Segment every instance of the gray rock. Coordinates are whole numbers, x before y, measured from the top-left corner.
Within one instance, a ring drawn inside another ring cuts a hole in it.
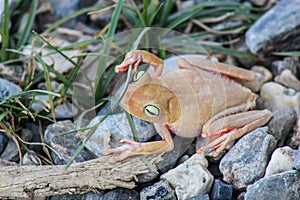
[[[300,92],[300,82],[292,73],[289,69],[285,69],[281,74],[275,77],[275,81],[289,88],[291,88],[298,92]]]
[[[21,138],[25,141],[30,142],[32,140],[33,136],[33,132],[31,130],[27,129],[23,128],[25,129],[22,129],[21,134]]]
[[[297,116],[295,109],[294,109],[291,107],[282,107],[273,112],[273,116],[270,121],[267,125],[269,128],[270,134],[274,136],[277,141],[279,146],[282,146],[288,135],[292,131],[294,126],[296,122]]]
[[[117,188],[117,189],[112,190],[103,195],[102,194],[101,200],[129,200],[127,199],[134,200],[139,200],[139,193],[137,191],[133,190],[125,189],[121,188]]]
[[[188,160],[184,163],[169,171],[161,176],[161,180],[167,180],[175,190],[178,199],[180,200],[195,196],[201,194],[205,194],[209,192],[213,182],[213,178],[214,178],[211,174],[207,169],[208,163],[206,159],[203,154],[195,154]]]
[[[172,200],[176,198],[174,190],[173,190],[167,181],[163,180],[161,180],[153,185],[145,188],[140,192],[140,199],[143,200],[150,200],[148,199],[155,200]]]
[[[269,0],[250,0],[250,2],[257,6],[262,6],[266,5]]]
[[[1,132],[0,133],[0,155],[1,155],[5,148],[9,140],[5,133]]]
[[[80,139],[76,134],[76,133],[71,134],[59,135],[65,132],[75,130],[76,128],[74,124],[69,120],[65,120],[67,121],[63,121],[57,122],[48,126],[45,132],[45,142],[53,148],[54,148],[56,152],[60,155],[60,159],[53,151],[51,151],[51,155],[53,159],[55,164],[66,164],[74,155],[80,144]],[[75,159],[74,162],[81,162],[92,159],[94,157],[85,149],[83,149],[80,153]]]
[[[0,158],[0,166],[17,166],[18,164],[17,163],[8,161]]]
[[[225,183],[217,179],[215,179],[211,195],[211,199],[214,200],[231,200],[232,198],[233,190],[233,186]]]
[[[23,91],[22,90],[18,85],[17,85],[4,79],[0,78],[0,99],[3,100],[7,99],[8,98],[13,95],[15,95]]]
[[[283,0],[285,1],[280,1],[272,8],[262,16],[250,27],[246,33],[246,42],[249,48],[252,53],[257,54],[267,55],[278,50],[283,51],[289,51],[296,50],[300,48],[300,38],[299,34],[300,26],[300,1],[294,0]]]
[[[229,151],[222,159],[220,163],[220,170],[224,177],[224,181],[233,185],[237,189],[244,189],[248,185],[256,181],[264,175],[265,169],[267,165],[270,155],[276,146],[276,141],[274,137],[268,133],[268,127],[263,127],[255,130],[249,133],[240,139]]]
[[[16,143],[12,140],[10,140],[7,145],[0,157],[1,158],[9,161],[16,162],[19,160],[19,152],[17,148]]]
[[[86,148],[92,152],[98,157],[103,157],[102,153],[105,148],[109,148],[107,143],[110,141],[110,148],[114,148],[120,146],[119,141],[124,138],[133,140],[132,132],[125,113],[117,114],[108,116],[98,127],[94,133],[92,137],[86,144]],[[137,133],[140,142],[146,141],[157,133],[153,125],[149,123],[136,118],[133,118]],[[89,123],[88,127],[94,126],[101,120],[103,116],[97,116]],[[101,141],[101,143],[98,142]]]
[[[291,200],[300,199],[300,177],[297,171],[289,171],[277,174],[263,178],[256,182],[252,185],[247,186],[247,191],[245,195],[245,200],[262,200],[260,199],[268,200],[272,200],[276,199],[283,200]]]
[[[271,66],[272,70],[272,74],[276,75],[275,76],[280,74],[285,70],[287,69],[290,70],[293,75],[297,77],[298,75],[298,65],[299,63],[295,58],[291,57],[286,57],[282,60],[277,60],[272,62]]]
[[[273,153],[271,159],[266,169],[265,176],[269,176],[273,174],[279,173],[285,171],[291,170],[294,159],[295,159],[296,151],[291,148],[287,146],[281,148],[277,148]]]

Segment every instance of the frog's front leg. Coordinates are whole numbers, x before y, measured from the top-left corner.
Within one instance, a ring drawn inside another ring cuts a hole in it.
[[[261,126],[262,126],[268,122],[272,115],[271,111],[265,110],[256,110],[252,111],[249,111],[230,115],[218,118],[212,121],[208,121],[203,127],[202,136],[210,138],[210,142],[206,145],[196,150],[198,154],[205,150],[213,149],[212,155],[215,156],[222,152],[230,142],[236,139],[241,137],[247,133]]]
[[[121,72],[127,71],[129,65],[133,65],[132,75],[133,74],[135,74],[140,63],[145,63],[149,64],[153,66],[155,70],[154,72],[154,76],[159,76],[162,74],[163,68],[163,61],[159,58],[153,54],[143,50],[134,50],[136,51],[132,51],[126,54],[125,58],[121,64],[116,66],[115,69],[116,73]]]
[[[124,139],[119,142],[123,143],[127,143],[122,146],[113,149],[109,149],[103,152],[104,155],[114,154],[118,154],[113,157],[110,161],[110,162],[114,162],[121,161],[129,157],[136,155],[146,155],[159,153],[166,152],[173,150],[174,146],[172,137],[171,136],[170,132],[166,126],[157,124],[154,124],[156,129],[162,138],[162,140],[160,141],[150,142],[144,143],[140,143],[132,140]]]

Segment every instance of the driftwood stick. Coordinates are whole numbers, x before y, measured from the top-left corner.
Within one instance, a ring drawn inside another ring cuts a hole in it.
[[[121,162],[113,163],[109,163],[110,156],[107,156],[85,162],[72,164],[70,168],[65,171],[65,165],[47,166],[0,166],[0,198],[25,198],[42,197],[67,193],[73,193],[77,194],[84,193],[91,191],[97,191],[97,189],[112,189],[118,187],[128,188],[130,189],[135,187],[135,181],[138,175],[150,172],[152,170],[138,157],[134,157]],[[159,155],[146,156],[150,163],[154,165],[161,160],[161,156]]]

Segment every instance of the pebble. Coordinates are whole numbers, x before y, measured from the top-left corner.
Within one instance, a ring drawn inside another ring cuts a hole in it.
[[[229,184],[227,184],[221,181],[222,180],[215,179],[214,182],[211,194],[211,200],[231,200],[232,198],[233,190],[233,186]]]
[[[101,200],[133,200],[139,200],[139,193],[137,191],[133,190],[126,189],[122,188],[118,188],[113,190],[112,190],[108,192],[103,195],[102,194]]]
[[[282,107],[289,106],[293,107],[296,111],[299,116],[300,112],[300,93],[299,93],[292,89],[288,88],[285,87],[277,83],[273,82],[268,82],[263,85],[261,89],[260,94],[261,98],[264,103],[264,107],[270,111],[274,111]]]
[[[143,200],[150,200],[148,199],[155,200],[171,200],[176,199],[174,190],[173,190],[168,182],[164,180],[162,180],[152,185],[144,188],[140,193],[140,199]]]
[[[54,195],[49,198],[51,200],[68,200],[72,199],[73,200],[106,200],[102,198],[102,195],[106,192],[99,190],[97,190],[97,193],[91,192],[90,192],[83,194],[68,194]]]
[[[108,116],[97,128],[92,137],[85,145],[88,150],[92,152],[98,157],[102,157],[103,155],[102,153],[104,149],[108,148],[108,142],[111,149],[121,145],[123,145],[118,142],[122,139],[125,138],[133,140],[132,132],[125,113],[120,114],[116,114]],[[143,142],[148,140],[157,133],[153,125],[153,124],[146,122],[136,118],[133,118],[139,141]],[[91,121],[87,127],[91,127],[97,123],[101,120],[103,116],[97,116]]]
[[[293,75],[297,77],[298,75],[298,69],[299,61],[295,60],[297,59],[293,57],[286,57],[282,60],[277,60],[272,62],[271,64],[272,74],[274,74],[276,76],[280,74],[285,70],[290,70]]]
[[[15,162],[19,161],[19,152],[15,142],[12,140],[10,140],[6,146],[0,157],[0,158],[10,161]]]
[[[278,146],[282,146],[284,143],[288,135],[291,133],[296,122],[297,116],[295,109],[291,107],[282,107],[273,112],[273,115],[271,119],[267,125],[269,128],[270,134],[274,136],[277,141],[278,145]]]
[[[280,1],[273,7],[259,18],[248,30],[246,33],[246,43],[250,50],[253,54],[262,55],[268,55],[273,52],[279,51],[295,51],[300,49],[299,37],[300,13],[300,1],[292,0],[283,0],[285,1]]]
[[[222,159],[219,166],[220,170],[224,177],[223,180],[228,183],[233,185],[235,189],[243,189],[263,176],[265,172],[265,169],[269,160],[270,155],[276,146],[276,141],[274,137],[268,133],[268,127],[261,127],[249,133],[240,139],[229,151]]]
[[[300,170],[300,146],[299,146],[297,151],[295,157],[292,167],[294,168],[292,169],[299,170]]]
[[[256,92],[260,91],[261,88],[263,84],[271,80],[272,79],[272,75],[270,71],[264,67],[262,66],[253,66],[251,69],[251,71],[255,72],[257,75],[257,77],[255,81],[251,81],[249,82],[245,81],[241,81],[243,85],[250,89],[251,91]]]
[[[291,148],[295,148],[295,149],[299,147],[300,141],[300,119],[299,116],[296,122],[296,126],[295,124],[291,137],[289,137],[287,141],[287,145],[293,147]]]
[[[15,95],[23,91],[22,90],[18,85],[17,85],[11,82],[4,79],[0,78],[0,99],[3,100],[8,99],[10,96]]]
[[[287,146],[279,148],[278,148],[272,153],[271,159],[266,169],[265,177],[268,176],[285,171],[291,170],[294,159],[295,159],[296,151],[291,148]]]
[[[33,156],[33,154],[26,152],[23,156],[23,165],[39,165],[41,164],[37,158]]]
[[[297,171],[291,170],[292,171],[288,171],[273,175],[265,177],[259,180],[252,185],[248,185],[246,193],[245,196],[245,200],[262,200],[260,199],[269,200],[279,199],[282,200],[293,200],[300,199],[300,177]]]
[[[76,126],[69,120],[67,120],[63,121],[57,122],[48,126],[45,132],[44,138],[45,142],[53,148],[54,148],[56,152],[60,155],[61,159],[52,151],[51,150],[51,155],[56,165],[60,165],[65,164],[71,159],[81,143],[80,141],[81,141],[79,137],[75,133],[63,135],[57,135],[68,131],[76,130]],[[74,162],[81,162],[92,159],[94,157],[85,149],[83,149],[75,159]]]
[[[5,148],[9,140],[5,133],[1,132],[0,133],[0,155],[1,155]]]
[[[289,69],[285,69],[281,74],[275,77],[275,81],[282,84],[287,87],[290,88],[291,88],[297,91],[298,92],[300,92],[300,82],[292,73]]]
[[[201,194],[205,194],[209,192],[211,187],[213,183],[214,178],[208,170],[207,171],[208,162],[204,156],[204,154],[195,154],[188,160],[184,163],[169,171],[161,176],[161,180],[167,180],[175,190],[178,199],[181,200]]]
[[[268,0],[250,0],[250,2],[257,6],[264,6],[270,1]]]
[[[189,198],[186,199],[188,200],[210,200],[209,195],[207,194],[200,194]]]

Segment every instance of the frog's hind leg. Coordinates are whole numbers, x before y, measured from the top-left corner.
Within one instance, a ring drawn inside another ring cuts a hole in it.
[[[215,156],[222,152],[230,142],[236,139],[241,137],[247,133],[267,123],[273,114],[267,110],[255,110],[253,111],[249,111],[230,115],[222,117],[213,121],[211,121],[203,127],[203,131],[202,136],[210,138],[210,142],[206,145],[196,150],[198,154],[204,150],[213,149],[212,155]]]

